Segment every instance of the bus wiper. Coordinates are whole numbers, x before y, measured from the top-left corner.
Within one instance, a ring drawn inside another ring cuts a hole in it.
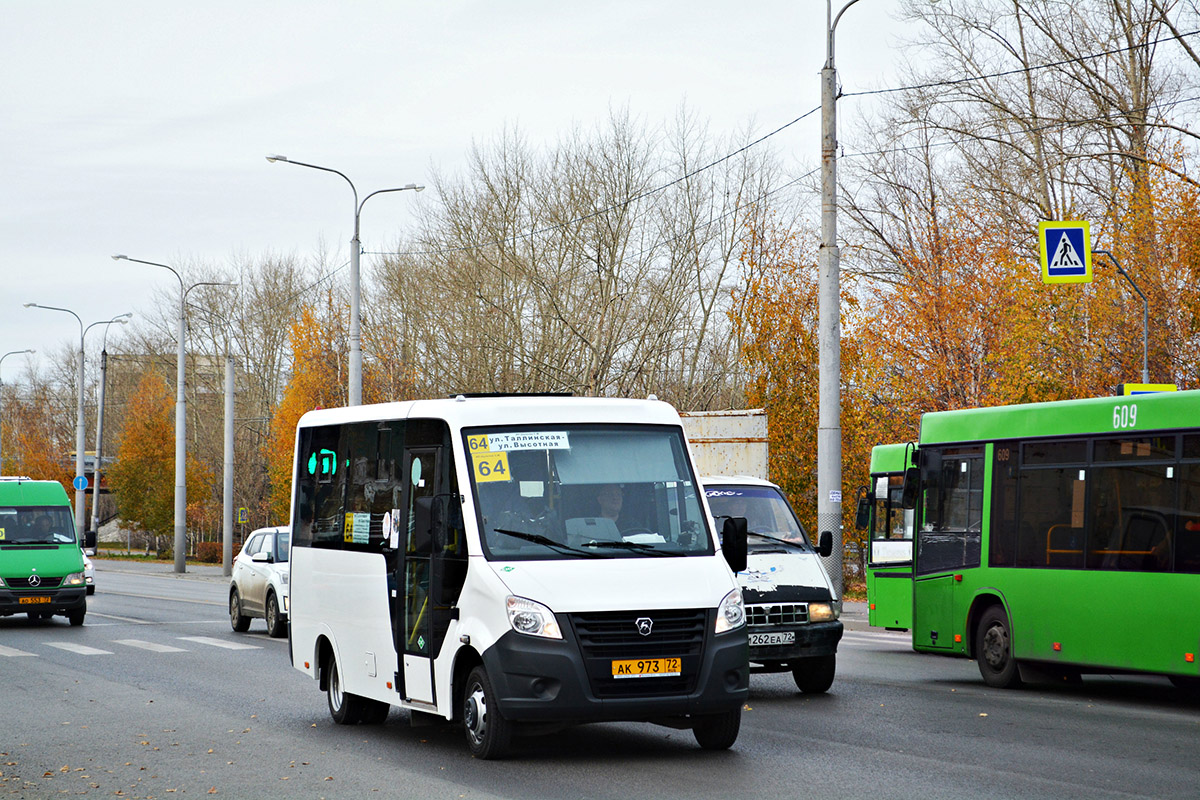
[[[630,550],[657,556],[683,556],[682,551],[662,550],[657,548],[650,544],[640,542],[620,541],[589,541],[584,543],[582,547],[610,549],[619,549]]]
[[[770,534],[748,531],[747,534],[759,538],[807,552],[810,549],[802,543],[779,538]]]
[[[507,535],[554,549],[564,553],[571,553],[590,558],[599,557],[599,554],[586,551],[549,538],[539,534],[500,528],[492,528],[495,532]]]

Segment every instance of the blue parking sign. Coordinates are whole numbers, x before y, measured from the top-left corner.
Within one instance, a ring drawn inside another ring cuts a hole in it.
[[[1042,221],[1038,228],[1043,282],[1048,284],[1063,283],[1092,283],[1092,271],[1089,221]]]

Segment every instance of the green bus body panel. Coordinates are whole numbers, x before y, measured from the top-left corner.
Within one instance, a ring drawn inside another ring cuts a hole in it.
[[[977,619],[980,605],[999,597],[1010,619],[1013,653],[1017,659],[1104,671],[1131,671],[1200,678],[1200,574],[980,566],[915,579],[913,646],[918,651],[967,655],[971,653],[969,619]],[[994,457],[991,443],[1002,440],[1113,434],[1200,428],[1200,390],[928,413],[922,416],[920,444],[986,443],[981,553],[985,565],[989,551]],[[939,631],[936,646],[931,639],[930,631]],[[952,635],[961,634],[963,641],[955,646]]]
[[[901,473],[912,464],[907,456],[912,452],[913,446],[909,444],[889,444],[872,447],[870,462],[870,474]]]
[[[928,413],[922,415],[919,444],[966,442],[987,442],[1006,439],[1145,431],[1195,426],[1200,424],[1200,390],[1116,397],[1107,397]],[[1136,406],[1136,423],[1121,424],[1120,412]],[[1119,421],[1114,425],[1114,411]]]
[[[911,563],[901,566],[888,566],[868,567],[867,587],[869,616],[868,625],[876,627],[907,629],[912,628],[913,591],[912,570]]]

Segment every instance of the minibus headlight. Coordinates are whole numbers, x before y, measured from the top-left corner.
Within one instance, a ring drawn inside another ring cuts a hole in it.
[[[508,617],[513,630],[524,634],[562,640],[562,634],[552,611],[544,605],[528,599],[509,595],[506,601]]]
[[[810,622],[824,622],[836,620],[839,615],[839,610],[834,603],[820,602],[809,603],[808,610]]]
[[[84,573],[79,572],[67,575],[63,580],[62,585],[67,586],[84,586],[85,582]]]
[[[745,624],[745,609],[740,589],[734,589],[727,594],[719,604],[715,627],[715,633],[721,633],[736,629]]]

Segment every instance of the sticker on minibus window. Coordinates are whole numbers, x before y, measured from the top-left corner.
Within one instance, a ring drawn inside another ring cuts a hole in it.
[[[4,528],[0,528],[0,540],[5,540],[6,538],[5,530]]]
[[[370,518],[370,512],[347,512],[345,516],[344,533],[344,542],[364,544],[369,542]]]
[[[469,445],[472,439],[480,438],[484,440],[484,447],[480,448],[470,445],[473,452],[484,449],[494,452],[508,452],[520,450],[537,450],[570,449],[568,431],[525,431],[527,432],[495,433],[480,437],[468,437]]]
[[[476,482],[503,481],[511,480],[506,452],[474,451],[472,455],[472,463],[474,475]]]

